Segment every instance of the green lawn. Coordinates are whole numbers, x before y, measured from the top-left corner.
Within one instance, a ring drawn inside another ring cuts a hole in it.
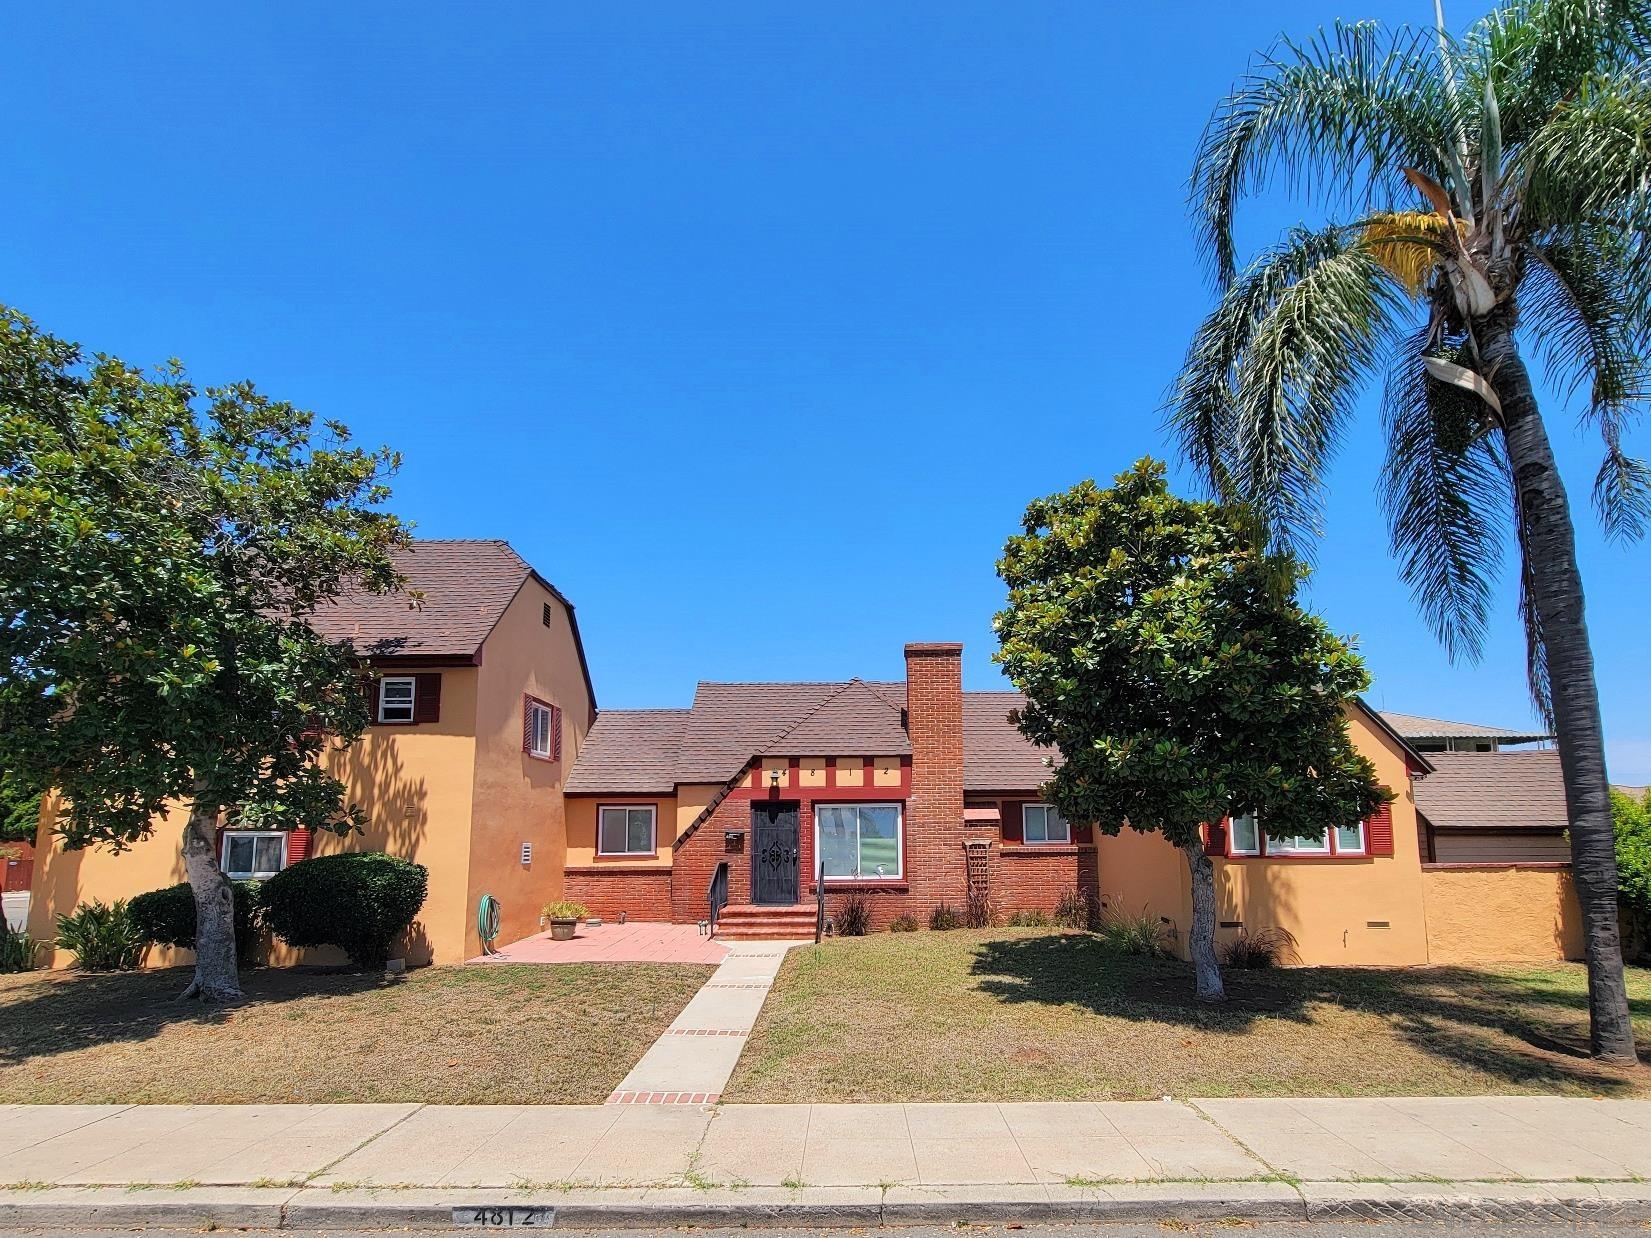
[[[1586,1058],[1585,975],[1580,965],[1391,969],[1297,969],[1226,973],[1231,1002],[1215,1009],[1195,1002],[1188,965],[1112,954],[1092,934],[1001,929],[976,932],[881,934],[796,948],[790,953],[724,1096],[725,1101],[953,1101],[1133,1098],[1164,1096],[1454,1094],[1533,1092],[1620,1096],[1651,1095],[1651,1071],[1602,1068]],[[1651,973],[1635,967],[1628,981],[1643,1052],[1651,1056]]]
[[[0,976],[0,1103],[198,1103],[307,1102],[580,1103],[601,1102],[709,976],[711,967],[655,964],[450,966],[418,970],[399,978],[265,969],[241,974],[248,1002],[226,1009],[176,1001],[190,975],[183,969],[104,975],[52,972]]]

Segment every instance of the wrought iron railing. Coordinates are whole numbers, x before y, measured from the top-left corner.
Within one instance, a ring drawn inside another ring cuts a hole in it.
[[[711,878],[708,889],[708,933],[714,937],[720,911],[728,903],[729,866],[727,861],[719,862]]]

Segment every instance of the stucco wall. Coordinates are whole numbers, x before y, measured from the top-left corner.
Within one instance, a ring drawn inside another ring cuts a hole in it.
[[[1552,866],[1490,865],[1482,866],[1425,868],[1421,875],[1425,899],[1429,956],[1432,963],[1455,964],[1502,961],[1541,961],[1582,958],[1583,947],[1580,911],[1568,870]]]
[[[329,757],[328,767],[346,783],[347,796],[368,814],[364,834],[345,837],[316,832],[311,854],[324,854],[341,850],[384,851],[425,865],[429,870],[429,894],[407,942],[407,957],[412,963],[457,961],[464,950],[463,918],[468,864],[471,793],[473,784],[476,671],[470,668],[443,669],[441,712],[437,723],[372,728],[354,745]],[[180,847],[184,818],[178,810],[162,816],[150,837],[118,855],[102,847],[63,852],[52,834],[54,804],[49,801],[43,810],[29,932],[42,941],[55,937],[55,916],[93,898],[109,902],[186,880]],[[276,945],[269,956],[272,963],[337,961],[334,952],[294,952]],[[152,950],[147,961],[152,967],[191,961],[191,952]],[[47,957],[50,967],[68,966],[68,953],[52,950]]]
[[[672,847],[677,835],[678,808],[676,798],[670,795],[607,795],[603,796],[571,796],[566,799],[567,864],[570,869],[598,867],[613,870],[668,869],[672,861]],[[598,809],[606,805],[627,805],[654,806],[656,810],[655,852],[651,855],[598,856],[596,852]]]
[[[470,836],[469,877],[464,924],[466,958],[481,953],[475,926],[475,907],[482,893],[491,893],[501,903],[501,945],[537,932],[541,906],[563,896],[566,835],[561,786],[578,755],[589,727],[591,709],[568,609],[537,581],[529,578],[483,646],[477,697],[474,820]],[[562,748],[560,761],[542,760],[522,751],[524,693],[548,702],[562,710]],[[522,843],[532,843],[532,863],[521,864]],[[549,627],[542,622],[546,603],[552,613]]]

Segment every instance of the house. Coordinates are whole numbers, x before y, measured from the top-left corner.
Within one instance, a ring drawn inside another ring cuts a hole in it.
[[[1506,746],[1550,742],[1553,736],[1541,732],[1446,720],[1383,710],[1382,717],[1395,731],[1405,737],[1416,750],[1425,753],[1492,753],[1502,751]]]
[[[971,897],[987,901],[999,917],[1016,910],[1051,910],[1064,892],[1077,891],[1110,913],[1155,915],[1183,950],[1192,908],[1184,858],[1159,836],[1124,829],[1115,836],[1065,820],[1038,796],[1050,766],[1010,721],[1019,694],[962,690],[960,645],[908,644],[904,682],[700,683],[688,709],[606,711],[600,714],[566,784],[568,839],[565,891],[603,917],[716,923],[725,937],[797,936],[812,932],[815,894],[822,879],[830,912],[852,894],[867,899],[874,929],[907,915],[923,920],[942,902],[961,910]],[[1369,821],[1307,837],[1275,838],[1253,818],[1224,822],[1208,832],[1216,860],[1221,938],[1278,926],[1292,933],[1303,963],[1406,964],[1488,957],[1571,958],[1581,949],[1565,866],[1491,865],[1464,872],[1429,860],[1419,790],[1454,760],[1503,760],[1528,754],[1425,752],[1362,702],[1349,709],[1349,734],[1396,797]],[[1495,922],[1476,924],[1477,908],[1495,907]]]
[[[400,595],[351,594],[318,615],[313,625],[327,637],[350,641],[369,658],[376,677],[367,686],[371,724],[359,742],[332,757],[330,765],[368,816],[364,835],[221,831],[220,862],[236,878],[264,878],[307,856],[340,849],[381,850],[421,863],[429,869],[429,892],[406,951],[410,962],[455,962],[482,952],[476,925],[478,899],[487,892],[501,901],[503,939],[517,939],[537,930],[539,907],[560,895],[565,858],[562,786],[597,712],[573,605],[503,541],[420,540],[397,557],[410,592]],[[40,941],[53,939],[55,916],[85,900],[125,898],[186,879],[179,850],[182,816],[160,822],[152,837],[119,855],[104,849],[63,851],[52,836],[53,803],[44,806],[28,931]],[[272,961],[293,962],[297,957],[277,944]],[[163,950],[151,962],[174,961]]]

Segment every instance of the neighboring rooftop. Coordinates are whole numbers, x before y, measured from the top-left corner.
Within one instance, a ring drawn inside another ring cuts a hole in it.
[[[1435,772],[1413,784],[1417,810],[1437,829],[1530,830],[1556,830],[1566,828],[1568,816],[1557,751],[1552,748],[1511,752],[1479,753],[1428,753]]]
[[[1397,733],[1409,740],[1442,740],[1479,738],[1513,743],[1538,741],[1552,738],[1547,733],[1521,728],[1506,728],[1413,715],[1383,710],[1380,715]]]

